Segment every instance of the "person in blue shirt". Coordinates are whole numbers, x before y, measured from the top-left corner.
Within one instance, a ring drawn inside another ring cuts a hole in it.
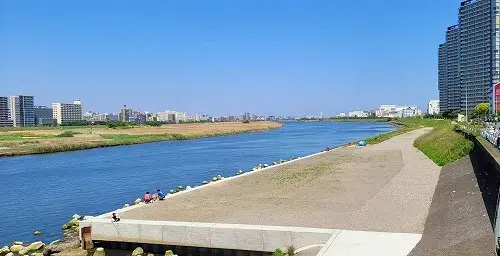
[[[164,200],[165,196],[163,192],[159,189],[157,189],[157,193],[159,201],[160,200]]]

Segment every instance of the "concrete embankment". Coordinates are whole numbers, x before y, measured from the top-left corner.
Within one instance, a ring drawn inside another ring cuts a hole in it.
[[[357,255],[377,253],[381,255],[407,255],[420,239],[439,174],[440,168],[419,151],[412,146],[414,140],[430,129],[419,129],[393,138],[379,144],[361,148],[353,146],[341,148],[256,172],[229,180],[217,182],[205,187],[172,196],[161,202],[120,210],[121,222],[111,223],[108,214],[82,222],[82,227],[91,227],[86,235],[96,241],[137,242],[141,243],[264,251],[271,251],[278,247],[284,248],[288,246],[304,247],[317,245],[322,247],[321,255],[343,255],[347,252]]]
[[[468,255],[485,256],[495,255],[494,237],[493,230],[499,184],[498,179],[500,171],[500,152],[489,143],[481,139],[471,138],[475,143],[474,151],[470,155],[443,167],[426,222],[422,239],[409,255],[414,256],[431,255],[435,256]]]

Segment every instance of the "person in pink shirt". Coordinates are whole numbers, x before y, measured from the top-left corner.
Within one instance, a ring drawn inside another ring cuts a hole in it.
[[[148,192],[146,192],[145,196],[144,194],[144,199],[145,203],[150,203],[152,200],[151,194]]]

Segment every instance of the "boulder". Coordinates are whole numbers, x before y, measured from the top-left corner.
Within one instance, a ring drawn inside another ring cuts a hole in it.
[[[168,250],[166,251],[164,256],[174,256],[174,253],[170,250]]]
[[[10,247],[10,251],[14,253],[18,253],[25,248],[23,246],[18,244],[15,244]]]
[[[0,248],[0,254],[5,254],[10,252],[10,250],[8,246],[3,246],[5,247]]]
[[[37,230],[37,231],[34,232],[33,235],[37,236],[42,234],[42,232],[41,232]]]
[[[14,243],[13,241],[13,245],[23,245],[24,243],[19,241],[15,241]]]
[[[204,185],[208,184],[208,181],[204,181],[203,180],[202,185]]]
[[[144,251],[141,247],[138,247],[132,252],[131,256],[143,256],[144,252]]]
[[[72,219],[76,219],[80,220],[82,217],[80,215],[76,214],[75,213],[72,217]]]
[[[269,166],[268,164],[264,164],[263,167],[266,168]]]
[[[134,201],[134,205],[138,205],[137,204],[141,203],[142,200],[139,198],[138,198]]]
[[[65,224],[64,225],[63,224],[61,228],[62,230],[66,230],[71,227],[67,225],[69,224]]]
[[[191,186],[186,186],[186,190],[190,190],[191,188]]]
[[[12,252],[10,252],[5,255],[6,256],[14,256],[14,253]]]
[[[31,253],[30,256],[43,256],[43,253],[41,252],[34,252],[36,253]]]
[[[48,245],[52,245],[61,241],[62,240],[58,239],[53,241]]]
[[[129,204],[124,204],[123,208],[126,208],[130,206]]]
[[[79,219],[75,218],[74,218],[67,223],[69,226],[78,226],[79,224]]]
[[[212,181],[217,181],[217,177],[213,177]]]
[[[93,255],[94,256],[105,256],[106,254],[104,248],[100,247],[96,249]]]
[[[39,241],[37,242],[32,243],[27,247],[25,247],[29,250],[27,251],[35,251],[40,249],[46,245],[43,242]]]
[[[183,186],[179,185],[177,188],[179,191],[182,190],[183,190]]]
[[[150,253],[148,253],[147,256],[154,256],[154,254]]]
[[[170,190],[169,192],[170,194],[174,194],[176,192],[174,190]]]
[[[18,252],[18,255],[25,256],[23,255],[28,255],[29,251],[27,248],[23,248],[22,250]]]

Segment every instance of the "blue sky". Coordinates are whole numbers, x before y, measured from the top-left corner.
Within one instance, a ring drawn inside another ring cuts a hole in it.
[[[332,1],[306,0],[190,1],[68,1],[64,0],[36,1],[0,0],[0,95],[26,94],[35,96],[36,104],[45,105],[54,102],[69,102],[81,97],[86,110],[101,112],[116,112],[124,103],[137,110],[158,111],[171,109],[220,115],[248,112],[263,114],[308,115],[330,114],[357,109],[370,109],[382,104],[416,104],[424,108],[428,99],[437,99],[437,45],[444,41],[445,28],[456,23],[459,0],[382,0]]]

